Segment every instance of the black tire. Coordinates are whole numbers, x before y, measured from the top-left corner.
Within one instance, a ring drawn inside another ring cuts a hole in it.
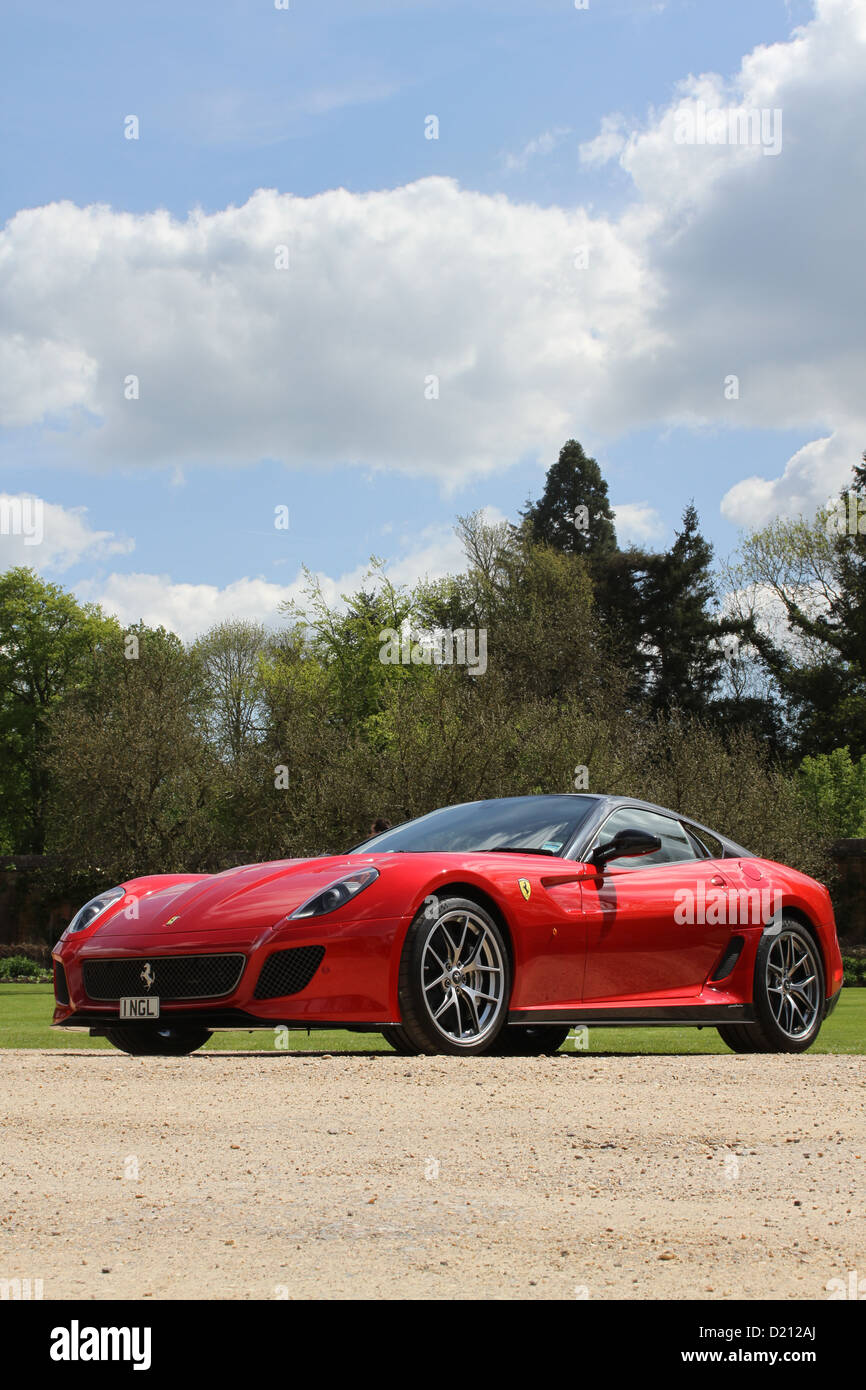
[[[720,1025],[717,1030],[722,1039],[731,1050],[738,1053],[752,1053],[761,1050],[758,1046],[758,1039],[754,1025],[746,1024],[731,1024],[727,1025]]]
[[[126,1053],[137,1056],[181,1056],[188,1055],[202,1047],[212,1035],[211,1031],[203,1027],[193,1026],[181,1026],[158,1028],[147,1026],[106,1029],[105,1036],[113,1046]]]
[[[756,1022],[718,1026],[718,1033],[729,1048],[739,1053],[799,1053],[808,1049],[818,1036],[823,1018],[825,1003],[825,978],[820,949],[810,932],[796,920],[784,917],[778,930],[764,932],[758,948],[755,965],[753,996]]]
[[[399,994],[403,1033],[419,1054],[479,1055],[491,1050],[506,1021],[511,988],[511,969],[507,945],[499,926],[485,909],[473,901],[455,896],[429,899],[410,926],[401,956]]]
[[[382,1035],[393,1050],[402,1055],[418,1055],[420,1049],[412,1043],[401,1027],[397,1026],[389,1026],[382,1029]]]
[[[571,1025],[543,1025],[533,1026],[511,1025],[503,1028],[488,1051],[499,1056],[538,1056],[555,1054],[566,1040],[571,1030]]]

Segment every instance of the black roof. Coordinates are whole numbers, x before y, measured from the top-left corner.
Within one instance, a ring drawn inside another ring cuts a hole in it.
[[[480,798],[478,802],[465,804],[479,804],[483,801],[536,800],[567,796],[604,802],[610,809],[629,806],[669,816],[684,822],[697,830],[710,834],[721,843],[726,857],[755,857],[753,852],[740,845],[722,834],[718,830],[676,810],[643,800],[639,798],[603,793],[588,792],[582,792],[525,794],[512,797],[488,798]]]
[[[714,836],[722,845],[727,855],[731,857],[754,857],[753,852],[740,845],[713,828],[691,817],[665,807],[636,798],[618,795],[603,795],[598,798],[605,800],[611,807],[622,806],[631,806],[671,816]]]

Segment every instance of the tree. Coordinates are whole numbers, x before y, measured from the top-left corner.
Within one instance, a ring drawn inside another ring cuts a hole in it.
[[[862,756],[857,762],[853,761],[848,748],[843,746],[830,753],[804,757],[799,772],[801,792],[808,811],[816,824],[820,824],[825,835],[856,838],[866,835],[866,756]]]
[[[281,607],[291,621],[297,650],[316,660],[327,675],[327,681],[332,693],[331,717],[350,727],[359,726],[379,709],[384,682],[390,679],[401,679],[411,674],[411,667],[387,664],[380,660],[384,631],[399,632],[412,613],[411,596],[388,579],[381,561],[373,557],[365,582],[366,587],[354,595],[341,595],[341,606],[328,604],[317,578],[307,571],[306,605],[290,601]]]
[[[534,541],[564,553],[583,557],[593,588],[596,618],[594,640],[620,669],[623,692],[627,700],[636,705],[644,695],[645,675],[642,645],[639,578],[645,564],[645,553],[633,547],[624,552],[618,546],[607,484],[595,459],[588,457],[579,442],[570,439],[563,447],[556,463],[548,470],[542,499],[529,505],[523,514],[523,526]]]
[[[94,657],[101,644],[120,631],[115,621],[105,617],[96,605],[82,605],[58,586],[41,579],[30,569],[14,568],[0,576],[0,839],[9,850],[40,853],[44,846],[49,775],[45,765],[45,749],[49,718],[55,707],[91,681]]]
[[[214,836],[220,802],[229,794],[227,773],[207,735],[208,700],[202,664],[173,633],[139,624],[101,646],[94,656],[93,681],[54,711],[47,764],[53,780],[47,844],[75,873],[114,882],[150,872],[193,871],[218,867],[226,848]]]
[[[260,733],[262,716],[262,661],[267,648],[267,633],[262,623],[234,620],[218,624],[195,643],[193,653],[202,664],[209,697],[210,726],[217,747],[236,765]]]
[[[572,439],[564,445],[555,464],[548,470],[542,497],[536,502],[531,502],[522,514],[533,540],[563,552],[596,557],[614,554],[617,546],[613,512],[610,505],[607,484],[595,459],[587,456],[579,443]]]
[[[785,702],[792,738],[800,754],[827,753],[847,744],[855,758],[866,753],[866,529],[847,529],[848,518],[866,512],[866,458],[854,468],[850,496],[843,491],[838,509],[821,509],[814,519],[779,520],[744,539],[738,564],[730,571],[735,590],[739,592],[749,640]]]
[[[716,604],[716,590],[711,570],[713,549],[700,532],[697,510],[691,502],[683,512],[682,527],[669,551],[645,557],[641,588],[642,630],[648,683],[647,698],[653,711],[677,709],[693,713],[704,713],[718,684],[724,657],[723,639],[739,630],[736,620],[721,618],[712,610]]]

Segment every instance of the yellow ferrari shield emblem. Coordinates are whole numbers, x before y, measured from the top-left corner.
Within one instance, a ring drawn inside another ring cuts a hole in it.
[[[531,893],[531,885],[528,879],[522,878],[518,880],[520,890],[525,900],[529,900]]]

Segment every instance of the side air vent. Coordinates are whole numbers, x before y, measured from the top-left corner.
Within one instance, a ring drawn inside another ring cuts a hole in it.
[[[736,934],[730,940],[710,979],[714,982],[722,980],[731,974],[738,961],[745,942],[745,937]]]

